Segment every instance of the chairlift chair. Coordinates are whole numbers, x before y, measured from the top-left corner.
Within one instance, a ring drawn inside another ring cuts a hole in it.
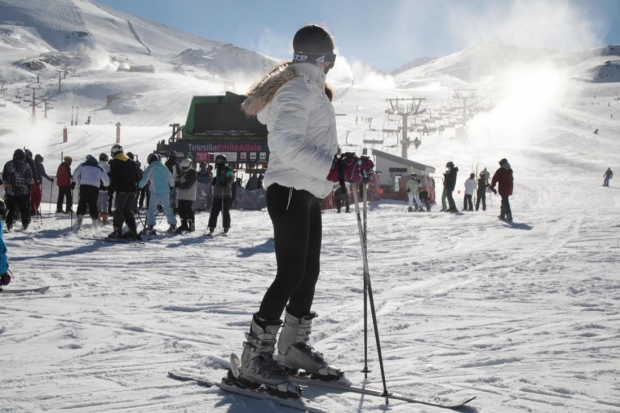
[[[348,138],[350,131],[347,131],[347,133],[345,137],[345,144],[340,147],[342,152],[347,152],[343,149],[346,148],[351,148],[358,149],[353,151],[354,152],[362,153],[362,147],[359,145],[354,144],[350,144],[348,141]]]
[[[383,144],[384,140],[382,136],[380,131],[373,129],[368,129],[364,131],[363,142],[365,144],[373,145],[378,144]]]

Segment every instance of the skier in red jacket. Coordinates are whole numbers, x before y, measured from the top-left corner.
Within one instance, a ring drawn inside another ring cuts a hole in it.
[[[498,191],[501,197],[501,210],[499,218],[508,222],[512,222],[512,215],[509,200],[509,196],[512,195],[513,189],[513,172],[510,165],[507,160],[504,158],[499,161],[500,167],[495,173],[492,179],[491,188],[495,193],[495,185],[498,184]]]
[[[69,156],[65,156],[62,163],[59,165],[56,176],[56,181],[59,188],[56,213],[72,213],[72,205],[73,201],[71,185],[71,181],[72,175],[70,166],[73,159]],[[66,196],[66,211],[62,210],[63,201]]]

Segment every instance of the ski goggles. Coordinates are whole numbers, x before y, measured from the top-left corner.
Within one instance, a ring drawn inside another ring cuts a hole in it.
[[[328,63],[328,68],[333,68],[335,63],[336,58],[337,54],[323,54],[311,53],[299,52],[295,51],[294,54],[293,62],[298,63]]]

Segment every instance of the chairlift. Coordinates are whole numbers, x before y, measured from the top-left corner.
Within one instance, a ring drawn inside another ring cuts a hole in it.
[[[375,129],[368,129],[364,131],[363,142],[365,144],[373,145],[378,144],[383,144],[384,140],[382,136],[381,137],[381,132]]]
[[[348,138],[350,131],[347,131],[347,133],[345,137],[345,144],[341,146],[341,151],[344,152],[348,152],[343,149],[346,148],[352,148],[357,149],[352,152],[362,153],[362,147],[359,145],[354,144],[350,144],[348,141]]]

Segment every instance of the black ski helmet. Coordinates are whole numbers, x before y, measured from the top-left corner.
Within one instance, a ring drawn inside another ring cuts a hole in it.
[[[475,174],[473,173],[470,174],[470,179],[471,179],[475,178]]]
[[[327,63],[329,64],[325,70],[326,74],[334,65],[336,57],[334,53],[334,42],[332,37],[326,29],[318,25],[310,24],[303,27],[296,32],[293,41],[293,47],[294,53],[293,62],[298,63]]]
[[[32,153],[29,149],[24,149],[24,151],[27,159],[28,158],[32,158],[33,154]]]
[[[7,210],[6,205],[3,199],[1,197],[0,199],[0,219],[5,220],[7,214]]]
[[[216,165],[222,165],[227,163],[227,159],[224,155],[220,154],[216,156],[215,161]]]
[[[23,161],[26,157],[25,151],[21,149],[17,149],[14,151],[13,158],[15,160],[19,160]]]
[[[152,153],[148,156],[147,160],[147,164],[149,164],[149,165],[153,162],[160,161],[161,159],[160,155],[156,153]]]
[[[446,165],[447,168],[452,168],[454,167],[454,163],[451,161],[449,161]]]
[[[36,154],[34,158],[35,162],[42,163],[44,162],[44,158],[39,154]]]
[[[132,160],[134,160],[134,154],[131,152],[127,152],[126,155]]]
[[[113,157],[118,153],[122,153],[123,151],[123,147],[119,144],[114,144],[111,148],[111,154]]]
[[[507,163],[508,163],[507,159],[505,158],[501,159],[499,162],[500,166],[502,166]]]
[[[99,161],[108,162],[109,158],[107,154],[105,153],[101,153],[99,156]]]
[[[175,160],[177,159],[177,153],[175,151],[171,151],[168,157],[168,159]]]

